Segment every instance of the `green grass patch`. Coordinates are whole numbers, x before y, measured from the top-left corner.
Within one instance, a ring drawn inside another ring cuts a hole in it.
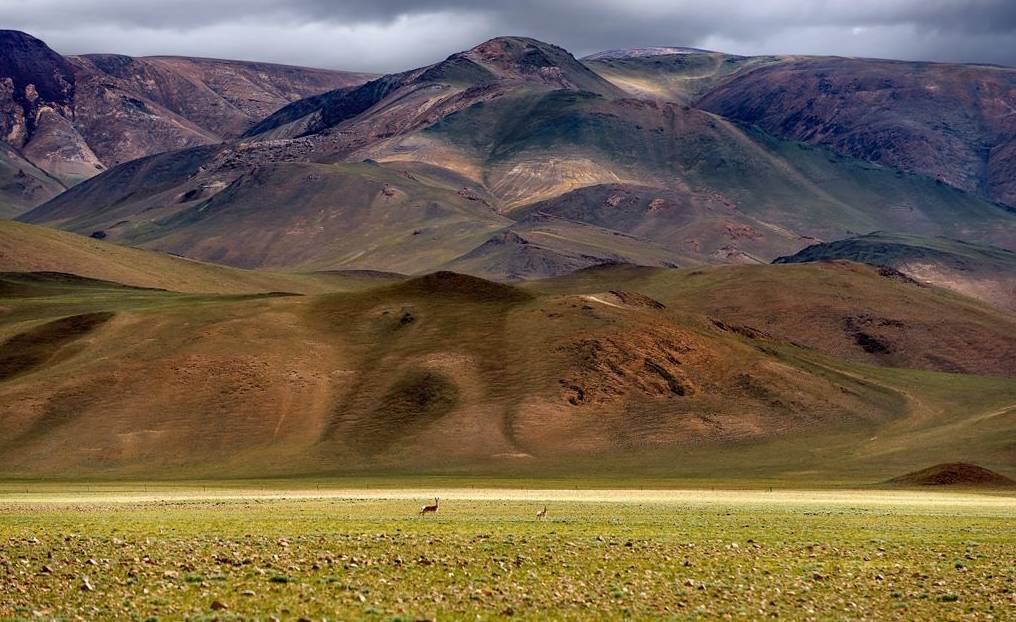
[[[415,513],[429,491],[384,494],[368,499],[169,498],[46,502],[0,502],[0,579],[8,589],[0,604],[3,619],[55,618],[150,619],[407,619],[700,619],[777,617],[795,619],[939,619],[960,616],[1005,616],[1013,600],[1016,501],[1010,498],[920,493],[839,493],[835,496],[807,493],[716,493],[648,501],[636,491],[564,500],[554,494],[480,492],[442,499],[440,514],[421,517]],[[547,504],[550,518],[539,522],[534,512]]]

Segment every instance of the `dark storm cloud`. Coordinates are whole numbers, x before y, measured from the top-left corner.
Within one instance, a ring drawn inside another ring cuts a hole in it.
[[[527,35],[561,45],[579,55],[611,48],[653,45],[688,45],[741,53],[789,53],[834,54],[970,62],[988,62],[1016,65],[1016,1],[1010,0],[573,0],[546,1],[438,0],[407,1],[401,0],[159,0],[0,0],[0,26],[25,30],[40,37],[59,50],[68,53],[103,51],[137,54],[184,54],[242,58],[377,71],[398,70],[427,63],[501,33]]]

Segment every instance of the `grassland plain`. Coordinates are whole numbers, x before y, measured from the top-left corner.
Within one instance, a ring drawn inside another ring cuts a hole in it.
[[[340,483],[291,480],[259,483],[119,484],[9,483],[0,485],[0,616],[5,619],[376,620],[461,619],[876,619],[1012,619],[1016,598],[1016,498],[963,492],[855,491],[566,490],[457,488],[452,480],[437,488],[339,489]],[[416,515],[420,503],[441,495],[441,513],[424,517]],[[550,517],[540,522],[534,514],[546,505]]]

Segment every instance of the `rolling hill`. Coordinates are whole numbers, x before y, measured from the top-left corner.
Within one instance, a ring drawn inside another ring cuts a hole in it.
[[[767,262],[815,243],[881,229],[991,243],[1006,249],[1015,246],[1012,209],[930,178],[773,135],[664,96],[641,100],[611,81],[599,63],[665,63],[663,74],[683,59],[708,59],[726,66],[728,57],[699,53],[598,60],[583,64],[558,47],[530,39],[503,36],[435,64],[300,100],[267,117],[237,140],[157,155],[122,165],[79,185],[19,218],[24,221],[235,266],[308,269],[379,269],[418,274],[448,266],[475,270],[477,274],[512,279],[558,274],[567,269],[606,262],[631,261],[660,265],[735,262]],[[715,70],[699,87],[684,86],[688,99],[764,69],[770,60],[731,58],[730,70]],[[541,234],[539,244],[522,244],[536,216],[555,218],[555,236]],[[633,238],[649,243],[644,253],[634,251]]]
[[[43,273],[68,276],[73,287],[75,278],[109,282],[136,288],[155,289],[184,293],[245,294],[280,292],[309,293],[349,290],[384,282],[390,275],[352,272],[309,273],[303,274],[252,271],[199,262],[162,253],[127,247],[57,230],[0,219],[0,273],[8,280],[32,279],[24,275]]]
[[[847,260],[892,268],[914,279],[956,291],[1011,310],[1016,310],[1016,254],[1003,249],[942,238],[925,238],[909,235],[878,232],[832,242],[812,245],[791,256],[777,258],[773,263],[797,263],[818,261]]]
[[[562,277],[532,282],[532,287],[548,293],[631,288],[666,304],[671,309],[710,317],[732,330],[793,343],[838,359],[867,364],[969,374],[1016,375],[1012,354],[1016,349],[1013,312],[941,289],[924,285],[895,272],[847,261],[782,265],[732,265],[673,270],[642,267],[605,266],[590,268]]]
[[[612,266],[514,286],[447,272],[389,281],[361,290],[308,296],[180,294],[49,275],[4,276],[0,307],[0,467],[9,476],[219,477],[359,473],[445,473],[686,475],[853,480],[976,456],[981,464],[1010,471],[1016,460],[1004,431],[1011,430],[1016,380],[983,352],[1016,334],[1013,316],[939,290],[888,279],[859,264],[806,264],[677,270]],[[869,358],[847,333],[854,362],[828,356],[840,348],[828,335],[853,330],[830,317],[842,303],[853,314],[898,320],[894,356]],[[844,302],[830,303],[818,297],[758,296],[787,286],[844,292]],[[930,316],[951,318],[950,332],[963,332],[945,348],[924,330]],[[973,374],[946,374],[884,365],[941,368],[944,360]],[[775,326],[764,319],[782,313],[795,319]]]

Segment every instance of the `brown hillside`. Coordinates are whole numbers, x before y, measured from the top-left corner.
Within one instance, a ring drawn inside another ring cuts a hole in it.
[[[674,270],[633,269],[582,271],[559,279],[533,282],[531,287],[546,291],[565,292],[631,288],[657,299],[671,309],[706,315],[734,327],[744,327],[842,359],[887,367],[905,367],[948,372],[1016,377],[1013,354],[1016,350],[1016,317],[1014,313],[914,281],[891,270],[844,261],[804,264],[723,266]]]
[[[785,471],[797,468],[871,470],[887,459],[912,467],[931,456],[948,456],[960,442],[999,463],[1006,463],[1007,406],[1016,396],[1011,380],[929,374],[843,363],[773,334],[686,310],[680,300],[688,295],[668,277],[686,271],[617,267],[516,287],[451,273],[439,273],[352,292],[312,296],[198,296],[56,279],[14,283],[0,299],[0,358],[14,371],[0,382],[0,468],[10,475],[259,476],[341,472],[554,469],[570,472],[620,468],[671,473],[705,468],[746,472],[744,460],[754,454],[755,469]],[[823,265],[801,265],[799,278],[826,278],[829,291],[848,291],[856,275],[823,273]],[[937,301],[955,319],[975,314],[968,305],[947,298]],[[942,295],[923,289],[905,308],[913,315]],[[868,298],[889,298],[893,280],[866,283]],[[757,295],[757,285],[749,280],[737,296]],[[106,318],[82,329],[76,318]],[[809,315],[798,313],[797,324],[809,324]]]
[[[996,488],[1016,488],[1016,481],[1004,475],[974,464],[964,463],[945,463],[910,473],[891,479],[887,483],[891,485],[902,486],[952,486]]]

